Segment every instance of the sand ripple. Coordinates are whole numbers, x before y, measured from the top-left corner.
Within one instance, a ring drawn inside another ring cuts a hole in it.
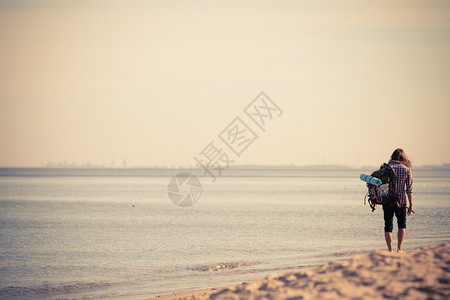
[[[295,271],[283,274],[276,274],[263,279],[225,287],[183,292],[160,296],[158,299],[305,299],[409,299],[450,299],[450,242],[445,244],[423,247],[409,253],[390,253],[386,251],[378,250],[363,256],[358,256],[346,261],[334,261],[315,269]]]
[[[355,257],[347,261],[331,262],[317,269],[293,272],[292,273],[272,275],[262,280],[250,282],[224,288],[208,296],[212,299],[450,299],[450,243],[440,245],[425,247],[410,253],[392,254],[385,251],[376,251],[368,255]]]

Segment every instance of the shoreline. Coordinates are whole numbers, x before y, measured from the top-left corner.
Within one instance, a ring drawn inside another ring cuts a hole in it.
[[[450,242],[446,243],[422,247],[408,253],[390,253],[385,250],[377,250],[369,254],[356,256],[348,260],[335,260],[313,269],[302,269],[280,274],[273,274],[266,278],[230,285],[169,293],[149,298],[147,300],[192,299],[238,299],[269,298],[286,299],[290,298],[301,299],[381,299],[389,298],[402,299],[450,299]]]

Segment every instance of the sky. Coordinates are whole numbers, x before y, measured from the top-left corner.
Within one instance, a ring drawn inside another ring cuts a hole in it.
[[[233,164],[290,165],[336,164],[357,167],[385,163],[395,148],[402,147],[416,165],[450,163],[449,115],[450,109],[450,1],[425,0],[383,1],[135,1],[42,1],[0,0],[0,167],[37,167],[53,162],[123,166],[123,160],[129,167],[196,165],[195,157],[205,154],[211,142],[220,153],[226,153]],[[237,156],[220,136],[238,116],[258,137]],[[243,111],[263,91],[281,110],[266,118],[266,126],[263,131]]]

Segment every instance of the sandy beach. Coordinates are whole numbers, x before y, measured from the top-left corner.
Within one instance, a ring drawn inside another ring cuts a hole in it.
[[[385,250],[377,250],[367,255],[354,257],[350,260],[330,262],[318,268],[307,270],[300,270],[282,274],[275,274],[263,279],[228,286],[189,291],[161,295],[150,299],[292,299],[450,299],[450,243],[423,247],[407,253],[390,253]]]

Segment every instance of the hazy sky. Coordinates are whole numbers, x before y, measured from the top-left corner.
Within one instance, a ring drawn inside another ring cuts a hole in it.
[[[396,147],[402,147],[417,165],[450,163],[450,1],[359,1],[64,1],[0,1],[0,166],[38,166],[49,161],[86,162],[109,165],[113,159],[118,166],[125,157],[129,166],[178,165],[195,165],[194,157],[212,141],[239,164],[314,164],[377,165],[385,161]],[[240,157],[235,157],[217,137],[236,116],[247,122],[243,110],[262,90],[283,110],[284,114],[268,123],[266,132],[255,130],[259,137]]]

